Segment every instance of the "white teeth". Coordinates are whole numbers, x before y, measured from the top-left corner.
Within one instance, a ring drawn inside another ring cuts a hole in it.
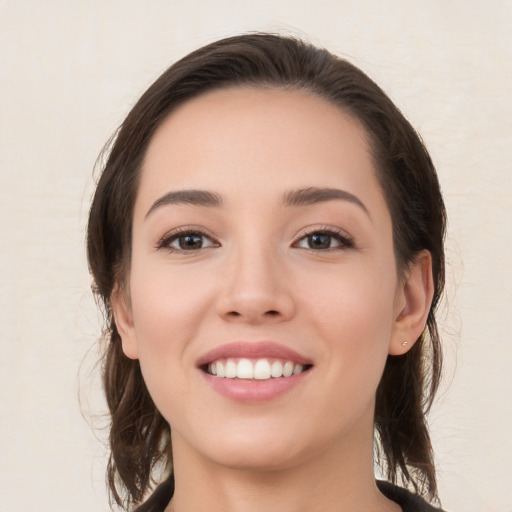
[[[216,364],[217,376],[220,377],[225,377],[225,369],[223,363],[220,361],[219,360]]]
[[[283,369],[283,376],[286,377],[290,377],[293,373],[294,365],[291,361],[287,361],[284,366]]]
[[[271,371],[269,361],[265,359],[261,359],[256,362],[254,369],[254,378],[260,380],[265,380],[271,378]]]
[[[232,359],[228,359],[225,366],[225,374],[226,378],[233,378],[237,377],[237,367],[236,363]]]
[[[300,374],[303,370],[303,365],[299,364],[295,364],[293,371],[293,375],[295,375]]]
[[[252,362],[248,359],[240,359],[238,363],[237,368],[236,376],[240,379],[254,379],[254,368]]]
[[[237,363],[235,359],[230,358],[226,360],[220,360],[213,362],[208,365],[208,372],[214,376],[232,379],[236,378],[241,379],[246,379],[267,380],[271,378],[289,377],[300,374],[304,371],[304,365],[290,361],[285,361],[275,360],[271,362],[265,358],[259,359],[254,362],[246,358],[241,358]]]
[[[283,375],[283,366],[281,362],[276,360],[272,363],[271,370],[271,376],[275,378],[282,377]]]

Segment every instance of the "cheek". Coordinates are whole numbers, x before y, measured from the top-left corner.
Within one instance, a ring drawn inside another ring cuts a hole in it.
[[[392,336],[395,287],[394,275],[387,275],[377,271],[372,272],[368,267],[359,271],[353,268],[345,275],[333,276],[324,283],[330,293],[315,293],[310,295],[305,310],[309,311],[310,323],[315,324],[315,329],[325,341],[326,356],[330,361],[330,377],[335,385],[342,375],[344,379],[352,381],[366,381],[372,389],[377,385],[387,358],[389,343]]]
[[[208,285],[208,280],[198,272],[185,272],[179,269],[139,264],[132,268],[131,282],[132,308],[137,342],[142,366],[147,362],[161,367],[172,365],[184,357],[188,341],[193,339],[200,325],[199,319],[204,316],[215,294]]]
[[[396,280],[394,272],[390,271],[388,266],[368,264],[337,270],[328,274],[316,276],[316,286],[303,294],[304,299],[308,301],[308,308],[314,310],[312,316],[321,319],[324,326],[330,330],[339,329],[339,335],[348,342],[350,340],[360,340],[360,334],[366,332],[370,334],[373,330],[374,334],[389,332],[392,323],[395,298]],[[366,342],[372,343],[371,336]],[[376,335],[376,343],[380,337]]]
[[[195,361],[190,348],[200,328],[200,319],[205,316],[212,295],[202,282],[202,277],[193,273],[178,272],[140,265],[144,270],[140,272],[137,266],[133,266],[131,280],[132,306],[138,355],[145,383],[156,406],[169,423],[174,423],[176,418],[183,414],[187,403],[192,401],[193,393],[187,371],[194,367]]]

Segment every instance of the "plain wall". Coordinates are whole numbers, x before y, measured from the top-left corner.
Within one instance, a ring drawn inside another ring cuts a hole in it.
[[[108,511],[104,480],[105,459],[104,430],[91,431],[88,421],[101,428],[105,419],[97,415],[86,422],[78,404],[78,373],[81,366],[82,408],[96,412],[102,407],[97,375],[90,376],[96,354],[95,349],[81,362],[99,334],[99,318],[92,298],[84,248],[85,222],[93,188],[92,169],[98,152],[140,94],[171,62],[198,46],[218,38],[250,30],[268,30],[303,36],[344,56],[366,71],[384,88],[421,133],[437,165],[449,213],[447,298],[441,311],[447,366],[442,392],[430,418],[439,467],[440,493],[445,509],[454,512],[512,512],[512,479],[510,473],[512,419],[511,402],[512,346],[507,325],[512,315],[512,136],[512,2],[508,0],[413,0],[243,1],[223,0],[151,1],[116,0],[3,0],[0,4],[0,234],[0,510]]]

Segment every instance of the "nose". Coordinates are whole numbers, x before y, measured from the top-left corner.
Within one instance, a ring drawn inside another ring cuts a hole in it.
[[[248,251],[244,254],[237,253],[226,266],[221,286],[222,290],[217,299],[217,312],[225,321],[252,324],[276,323],[288,320],[295,314],[295,304],[291,291],[292,285],[284,265],[280,263],[280,258],[274,254],[263,251]]]

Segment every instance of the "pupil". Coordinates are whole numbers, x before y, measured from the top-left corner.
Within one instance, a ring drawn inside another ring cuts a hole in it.
[[[309,236],[309,244],[311,248],[320,249],[325,249],[330,247],[330,235],[322,234],[314,234]]]
[[[202,240],[201,236],[197,235],[186,235],[179,238],[179,244],[181,249],[197,249],[202,247]]]

